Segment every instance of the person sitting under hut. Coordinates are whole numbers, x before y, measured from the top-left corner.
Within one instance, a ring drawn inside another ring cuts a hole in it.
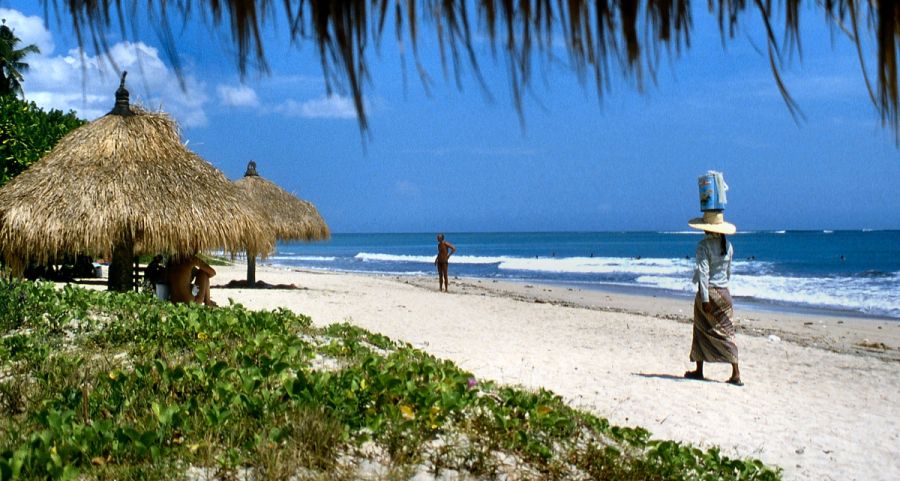
[[[216,275],[216,271],[200,258],[194,255],[178,255],[172,257],[165,268],[170,291],[170,300],[176,303],[193,302],[202,303],[208,306],[218,305],[210,299],[210,278]],[[197,291],[196,296],[192,291],[194,278],[196,281]]]
[[[163,259],[163,255],[156,255],[146,267],[144,277],[147,284],[152,287],[165,282],[165,268],[162,264]]]

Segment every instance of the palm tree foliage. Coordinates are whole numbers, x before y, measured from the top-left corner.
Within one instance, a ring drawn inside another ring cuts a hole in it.
[[[253,60],[261,71],[267,71],[265,51],[260,31],[278,16],[288,22],[292,41],[310,40],[317,46],[329,93],[336,87],[351,91],[362,130],[366,130],[365,106],[362,100],[368,75],[366,51],[370,43],[379,44],[387,25],[392,25],[398,43],[408,39],[418,68],[419,24],[424,21],[433,22],[445,73],[450,63],[458,81],[461,67],[467,62],[483,86],[473,46],[476,36],[487,38],[493,51],[503,51],[516,107],[521,110],[521,98],[530,83],[534,60],[551,60],[553,42],[564,41],[571,67],[581,80],[591,77],[600,95],[608,87],[611,74],[618,73],[634,81],[640,89],[646,76],[652,77],[662,52],[688,47],[694,19],[690,0],[68,0],[42,0],[64,8],[82,44],[88,39],[99,52],[105,50],[105,30],[116,21],[124,32],[137,30],[136,11],[147,11],[155,25],[162,25],[163,41],[172,64],[179,68],[178,57],[170,26],[171,16],[200,16],[217,26],[227,25],[232,35],[240,71],[243,75]],[[900,40],[900,0],[707,0],[709,12],[717,19],[723,39],[733,39],[742,20],[749,15],[759,15],[766,28],[769,59],[774,78],[792,114],[798,111],[779,75],[782,58],[793,49],[799,49],[799,20],[803,5],[812,5],[836,31],[849,36],[856,44],[867,86],[884,124],[898,131],[898,92],[897,51]],[[874,89],[865,70],[862,35],[873,34],[877,48]],[[778,38],[773,20],[779,16],[779,8],[784,18],[784,38]]]
[[[23,78],[22,73],[28,70],[28,64],[22,61],[28,54],[40,52],[36,45],[29,45],[19,49],[16,48],[17,44],[21,41],[6,24],[5,26],[5,19],[0,26],[0,96],[6,96],[12,94],[23,95],[22,84]]]

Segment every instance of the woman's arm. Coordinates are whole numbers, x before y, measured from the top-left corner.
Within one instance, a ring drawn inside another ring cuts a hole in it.
[[[730,242],[727,247],[728,258],[727,261],[726,279],[730,282],[732,269],[733,253],[733,247]]]
[[[696,252],[696,261],[698,274],[699,288],[701,296],[701,300],[704,304],[709,302],[709,271],[710,267],[709,262],[709,256],[705,244],[701,242],[698,244]]]

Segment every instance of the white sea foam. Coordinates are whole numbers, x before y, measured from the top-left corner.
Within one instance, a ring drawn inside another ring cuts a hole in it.
[[[548,273],[594,274],[636,274],[679,275],[692,272],[693,260],[683,259],[645,258],[641,259],[614,257],[575,257],[555,258],[541,257],[537,258],[477,256],[452,256],[452,262],[458,264],[484,265],[497,263],[497,268],[502,271],[522,271]],[[358,253],[355,258],[364,262],[434,263],[434,256],[401,255],[372,253]]]
[[[763,300],[851,310],[874,314],[900,315],[900,290],[896,289],[900,275],[881,279],[882,288],[866,278],[837,278],[791,277],[766,275],[733,276],[730,290],[733,296],[748,297]],[[638,277],[636,281],[639,285],[693,293],[697,286],[691,283],[689,278],[647,275]]]
[[[336,260],[336,257],[330,256],[297,256],[286,253],[284,254],[280,254],[268,257],[268,259],[273,260],[283,260],[302,261],[325,262],[332,262]]]
[[[756,260],[734,260],[731,290],[735,296],[769,301],[849,310],[895,317],[900,317],[900,272],[882,273],[854,276],[790,277],[779,274],[776,263]],[[504,278],[564,279],[609,285],[640,286],[692,293],[697,289],[691,281],[695,260],[691,258],[568,257],[465,256],[456,254],[450,261],[456,265],[487,266],[478,268],[479,272],[489,272]],[[276,263],[311,262],[308,268],[341,271],[358,271],[361,267],[366,272],[390,275],[430,275],[435,255],[405,255],[367,252],[359,252],[352,260],[368,264],[355,267],[350,259],[336,256],[294,256],[284,253],[268,258]]]
[[[419,276],[433,275],[435,271],[406,271],[402,272],[385,270],[365,270],[365,274],[381,275],[386,276],[414,276],[412,277]],[[362,271],[352,269],[345,269],[337,267],[307,266],[304,266],[303,269],[312,271],[323,272],[350,273],[358,273]]]
[[[609,257],[571,257],[567,258],[514,258],[501,262],[498,267],[501,270],[512,270],[553,273],[606,274],[620,273],[625,274],[644,274],[667,275],[681,274],[692,271],[693,261],[686,259],[671,259],[649,258],[640,259]]]
[[[362,252],[355,255],[354,258],[365,262],[377,261],[382,262],[430,263],[434,263],[436,255],[401,255],[377,253],[370,253]],[[453,255],[452,259],[454,263],[463,264],[497,264],[511,258],[507,257],[472,256],[457,255]]]

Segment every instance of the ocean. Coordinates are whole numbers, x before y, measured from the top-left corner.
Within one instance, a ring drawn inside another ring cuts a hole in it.
[[[737,302],[779,309],[824,309],[859,315],[867,315],[900,319],[900,231],[775,231],[741,232],[729,237],[735,249],[731,291]],[[697,288],[691,282],[695,248],[702,232],[583,232],[497,233],[447,233],[446,238],[458,248],[450,263],[450,276],[459,276],[566,285],[598,290],[623,290],[638,293],[692,297]],[[335,234],[330,241],[314,243],[278,243],[276,252],[263,263],[314,270],[419,276],[435,276],[434,260],[436,251],[435,233],[409,233],[405,234]]]

